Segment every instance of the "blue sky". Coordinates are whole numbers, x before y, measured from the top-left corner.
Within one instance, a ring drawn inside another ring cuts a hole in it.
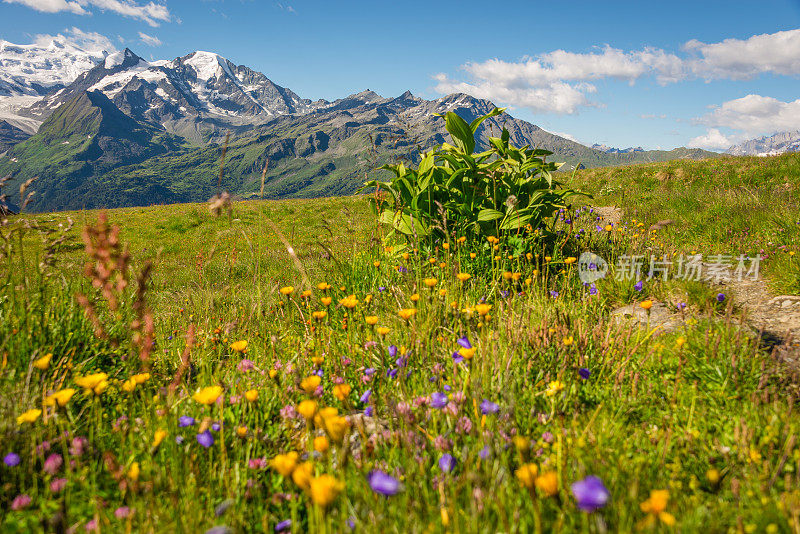
[[[588,144],[596,142],[618,147],[671,148],[688,145],[719,149],[744,139],[800,127],[800,1],[587,2],[571,1],[557,7],[551,2],[377,2],[214,0],[144,2],[137,0],[1,0],[0,5],[0,38],[19,44],[31,43],[38,34],[80,36],[76,31],[101,34],[116,48],[129,47],[146,59],[170,59],[198,49],[212,51],[257,70],[306,98],[332,100],[369,88],[384,96],[396,96],[408,89],[418,96],[434,98],[460,90],[510,108],[512,115]]]

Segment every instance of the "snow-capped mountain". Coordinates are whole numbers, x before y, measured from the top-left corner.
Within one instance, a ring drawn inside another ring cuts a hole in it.
[[[70,83],[80,75],[93,67],[107,56],[107,52],[85,50],[60,37],[54,37],[49,42],[19,45],[0,39],[0,96],[42,96],[55,87],[62,87]]]
[[[209,126],[219,123],[231,126],[259,123],[281,115],[307,113],[315,107],[310,100],[302,99],[290,90],[275,84],[265,76],[244,66],[237,66],[222,56],[209,52],[197,51],[170,61],[165,60],[149,62],[126,49],[124,51],[109,55],[104,61],[81,75],[70,85],[49,95],[26,110],[24,114],[41,121],[59,106],[85,91],[100,91],[124,112],[135,119],[165,126],[169,130],[185,133],[187,123],[196,127],[198,120],[209,119]]]
[[[612,154],[624,154],[638,152],[642,152],[645,150],[641,147],[631,147],[623,149],[616,148],[608,146],[604,144],[592,144],[591,148],[605,153]]]
[[[767,156],[800,151],[800,130],[794,131],[782,132],[771,135],[749,140],[729,148],[726,153],[734,155],[746,155]]]
[[[36,119],[19,117],[19,110],[32,105],[44,95],[51,91],[68,85],[80,75],[93,67],[107,56],[108,52],[95,48],[89,49],[81,48],[63,36],[59,35],[27,45],[19,45],[0,39],[0,118],[30,133],[35,131],[39,123]]]

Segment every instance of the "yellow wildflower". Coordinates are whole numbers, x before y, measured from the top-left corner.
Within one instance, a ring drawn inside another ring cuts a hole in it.
[[[199,390],[194,394],[192,398],[197,402],[204,405],[210,405],[216,402],[222,393],[223,389],[221,386],[209,386]]]
[[[492,307],[493,306],[488,304],[482,303],[475,305],[475,310],[480,316],[484,316],[488,314]]]
[[[258,398],[259,397],[259,393],[256,389],[253,389],[246,391],[244,395],[247,401],[251,402],[255,402]]]
[[[279,289],[280,293],[285,296],[288,296],[292,294],[294,290],[294,286],[284,286]]]
[[[401,309],[398,313],[401,318],[405,320],[409,320],[411,317],[415,315],[417,310],[414,308],[404,308],[406,309]]]
[[[323,436],[316,436],[313,441],[314,450],[319,452],[324,453],[328,451],[330,447],[330,443],[327,437]]]
[[[245,340],[240,340],[235,342],[230,345],[230,349],[231,349],[236,352],[241,353],[245,351],[249,343]]]
[[[379,327],[377,327],[376,331],[382,336],[383,336],[387,335],[390,331],[389,327],[381,326]]]
[[[87,391],[93,391],[98,394],[102,393],[108,385],[108,374],[104,373],[95,373],[93,374],[79,377],[75,379],[75,383]],[[106,383],[105,387],[102,387],[104,381]],[[96,391],[96,388],[100,388],[100,392]]]
[[[433,288],[437,285],[438,281],[436,278],[426,278],[422,280],[425,286],[432,289]]]
[[[652,300],[647,299],[649,300],[642,301],[639,305],[642,309],[646,310],[650,310],[653,304]]]
[[[461,272],[456,275],[456,276],[459,281],[464,282],[465,282],[471,278],[471,275],[467,273]]]
[[[67,404],[74,394],[76,390],[72,388],[67,388],[59,391],[48,396],[44,400],[44,406],[56,406],[63,407]]]
[[[322,507],[326,507],[332,503],[344,488],[344,484],[328,474],[324,474],[314,478],[310,482],[310,493],[312,501],[317,505]]]
[[[128,470],[127,475],[129,479],[133,481],[137,481],[139,477],[140,473],[140,467],[138,462],[133,462]]]
[[[314,467],[312,462],[303,462],[295,468],[292,474],[292,479],[297,486],[304,490],[308,490],[313,475]]]
[[[320,321],[326,317],[327,313],[326,311],[314,311],[313,313],[312,311],[312,316],[315,320]]]
[[[312,400],[304,400],[299,403],[296,409],[298,413],[306,419],[309,420],[313,417],[316,412],[317,408],[317,403]]]
[[[554,396],[565,389],[564,383],[559,380],[551,381],[548,386],[545,392],[547,396]]]
[[[376,316],[365,316],[365,321],[367,325],[374,326],[378,321],[378,317]]]
[[[321,378],[316,375],[311,375],[301,380],[300,387],[309,395],[313,394],[320,385],[321,383]]]
[[[47,354],[37,359],[33,362],[33,366],[38,369],[42,371],[46,370],[49,366],[52,358],[53,357],[52,353],[47,353]]]
[[[285,477],[290,476],[297,466],[297,462],[299,455],[296,451],[290,451],[292,452],[278,455],[270,461],[270,466],[274,469],[281,475]]]
[[[557,473],[553,471],[548,471],[539,476],[535,480],[535,486],[538,488],[550,498],[558,493],[558,480]]]
[[[352,389],[350,385],[346,384],[338,384],[333,387],[333,392],[337,399],[343,401],[350,393]]]
[[[529,463],[521,466],[515,471],[515,475],[522,485],[528,489],[533,489],[538,471],[537,465]]]
[[[16,418],[17,424],[21,425],[25,423],[33,423],[38,419],[42,412],[42,410],[38,409],[32,409],[23,413]]]
[[[461,347],[459,350],[459,354],[465,359],[467,360],[471,360],[474,356],[476,352],[476,347],[468,348]]]
[[[330,305],[332,301],[332,297],[331,297],[325,296],[327,297],[321,297],[320,299],[321,303],[325,306],[329,306]]]
[[[154,434],[154,437],[152,447],[155,448],[159,446],[166,437],[167,435],[167,431],[162,429],[158,429]]]

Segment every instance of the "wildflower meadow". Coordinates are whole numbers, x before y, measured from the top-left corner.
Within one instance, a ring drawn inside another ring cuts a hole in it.
[[[775,358],[760,336],[747,328],[735,294],[723,286],[660,277],[623,280],[610,275],[585,284],[578,275],[578,257],[591,250],[613,266],[620,255],[692,253],[710,236],[681,237],[650,227],[660,213],[643,198],[613,196],[627,211],[622,221],[608,222],[595,211],[616,176],[608,172],[602,184],[586,174],[560,173],[544,151],[509,146],[507,134],[492,140],[492,150],[475,155],[474,128],[450,113],[446,118],[453,141],[420,155],[415,166],[389,166],[391,181],[371,181],[361,197],[307,201],[236,201],[214,215],[202,204],[9,217],[3,222],[0,267],[0,532],[632,532],[637,531],[800,532],[800,417],[794,408],[800,376],[795,363]],[[777,234],[763,272],[798,273],[796,227],[766,218],[755,234]],[[667,307],[681,322],[672,329],[614,321],[611,310],[629,304],[649,318],[655,305]],[[739,237],[726,241],[734,253],[760,253]],[[790,273],[779,282],[792,287]]]

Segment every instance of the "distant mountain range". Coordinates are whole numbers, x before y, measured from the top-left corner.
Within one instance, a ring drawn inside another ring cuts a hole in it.
[[[591,148],[605,153],[614,154],[625,154],[639,152],[645,152],[642,147],[631,147],[623,149],[615,148],[602,144],[592,144]]]
[[[777,155],[790,152],[796,152],[800,151],[800,130],[795,131],[781,132],[770,136],[766,136],[750,140],[734,146],[733,146],[725,152],[732,155],[768,156]]]
[[[261,174],[268,161],[264,191],[269,198],[308,197],[353,193],[377,165],[401,158],[412,158],[417,149],[446,141],[444,121],[432,114],[454,111],[468,121],[493,109],[494,104],[459,93],[428,101],[407,92],[395,98],[384,98],[368,90],[332,102],[306,100],[246,66],[237,65],[216,54],[198,51],[170,61],[147,62],[128,49],[98,58],[69,49],[47,47],[48,60],[5,71],[0,78],[6,90],[0,102],[0,154],[0,176],[12,175],[12,184],[36,176],[31,210],[47,210],[122,206],[184,201],[204,201],[215,192],[222,142],[230,135],[222,187],[241,197],[253,196],[261,187]],[[718,157],[716,153],[682,148],[669,151],[619,150],[602,146],[586,147],[506,114],[483,122],[477,133],[479,147],[506,127],[513,143],[551,150],[551,160],[567,162],[566,169],[680,159]],[[27,54],[26,48],[2,43],[9,56]],[[92,67],[74,74],[90,60]],[[66,65],[73,60],[76,67],[72,71]],[[27,68],[30,77],[19,75]]]

